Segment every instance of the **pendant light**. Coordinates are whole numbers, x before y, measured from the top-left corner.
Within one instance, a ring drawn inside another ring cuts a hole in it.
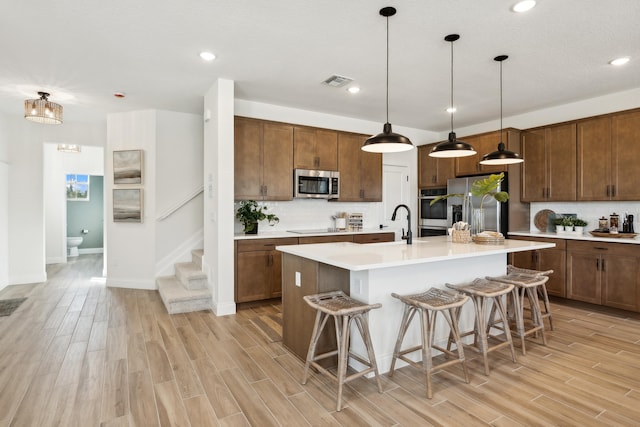
[[[463,157],[475,155],[476,153],[475,149],[469,144],[456,139],[456,135],[453,129],[453,111],[451,114],[451,131],[448,137],[448,141],[440,143],[433,147],[433,148],[429,154],[430,157],[444,158]],[[454,109],[453,96],[453,42],[461,37],[457,34],[450,34],[445,37],[444,40],[451,43],[451,103],[450,107]]]
[[[63,107],[59,104],[52,102],[48,100],[49,93],[43,92],[38,92],[40,99],[29,99],[24,101],[24,118],[31,121],[44,124],[61,124],[62,122]]]
[[[524,161],[517,153],[507,150],[503,141],[503,126],[502,122],[503,118],[502,74],[502,62],[509,57],[506,55],[500,55],[494,58],[494,60],[500,63],[500,140],[497,151],[492,152],[484,155],[482,159],[479,163],[483,165],[500,165],[521,163]]]
[[[414,148],[412,142],[405,136],[392,132],[392,126],[389,122],[389,17],[396,14],[396,9],[393,7],[384,7],[379,11],[380,15],[384,16],[387,22],[386,61],[386,122],[383,127],[383,132],[367,139],[361,149],[364,151],[376,153],[386,153],[407,151]]]

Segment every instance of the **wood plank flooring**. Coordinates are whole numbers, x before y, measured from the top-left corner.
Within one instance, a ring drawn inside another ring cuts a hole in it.
[[[480,359],[469,353],[470,385],[461,382],[459,365],[434,374],[434,399],[425,399],[424,377],[413,367],[402,368],[391,378],[383,376],[384,394],[379,394],[373,381],[361,378],[346,386],[344,410],[335,412],[336,385],[315,373],[304,387],[299,383],[304,365],[281,345],[281,306],[274,303],[241,308],[236,315],[217,318],[210,311],[168,316],[156,292],[107,288],[97,279],[102,269],[101,255],[82,255],[66,265],[49,265],[47,283],[11,286],[0,292],[0,299],[29,297],[10,317],[0,317],[0,427],[11,426],[364,426],[491,425],[495,426],[640,425],[640,317],[636,314],[553,300],[554,331],[547,332],[548,347],[528,340],[526,357],[518,353],[518,363],[513,365],[506,349],[491,354],[489,377],[484,376]]]

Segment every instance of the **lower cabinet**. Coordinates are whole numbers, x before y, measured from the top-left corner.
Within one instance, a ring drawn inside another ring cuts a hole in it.
[[[342,242],[369,243],[394,241],[395,236],[393,232],[387,233],[365,233],[319,236],[307,236],[290,238],[256,239],[236,240],[235,245],[235,302],[240,303],[256,301],[280,297],[282,293],[282,253],[276,250],[275,246],[319,243]]]
[[[566,240],[562,239],[542,238],[516,236],[512,236],[511,239],[518,240],[525,240],[542,242],[555,243],[557,247],[553,248],[532,251],[518,252],[510,254],[509,263],[517,267],[543,271],[550,270],[555,271],[549,277],[546,287],[548,294],[561,297],[566,297],[565,275],[566,267]]]
[[[247,302],[267,299],[281,296],[281,289],[282,275],[281,270],[282,254],[274,248],[280,245],[293,245],[298,244],[298,238],[280,238],[276,239],[256,239],[236,241],[236,274],[235,299],[236,303]]]
[[[640,311],[640,294],[638,288],[640,284],[640,248],[632,244],[624,244],[578,241],[567,241],[567,297],[571,299],[633,311]]]

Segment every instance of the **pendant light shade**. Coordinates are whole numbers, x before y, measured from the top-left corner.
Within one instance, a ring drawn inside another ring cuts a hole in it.
[[[500,63],[500,140],[497,151],[492,152],[484,155],[482,159],[479,163],[485,165],[501,165],[522,163],[524,160],[517,153],[507,150],[503,141],[503,126],[502,122],[503,116],[502,87],[502,62],[509,57],[506,55],[500,55],[494,58],[494,60]]]
[[[396,9],[392,7],[386,7],[381,9],[379,13],[386,18],[387,23],[386,58],[386,121],[383,127],[383,132],[367,139],[361,149],[364,151],[378,153],[384,153],[408,151],[414,148],[412,142],[405,136],[392,132],[392,126],[389,122],[389,29],[388,18],[396,14]]]
[[[38,92],[40,99],[29,99],[24,101],[24,115],[25,119],[35,122],[45,124],[61,124],[62,122],[63,107],[59,104],[52,102],[48,100],[49,93],[43,92]]]
[[[456,135],[453,129],[453,111],[451,114],[451,130],[447,141],[438,144],[434,146],[428,156],[439,158],[446,158],[463,157],[475,155],[476,153],[475,149],[469,144],[456,139]],[[445,37],[444,40],[451,43],[451,103],[450,108],[454,109],[453,96],[453,42],[461,37],[457,34],[450,34]]]

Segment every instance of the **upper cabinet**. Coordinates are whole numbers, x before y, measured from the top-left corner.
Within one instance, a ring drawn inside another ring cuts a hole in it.
[[[338,132],[338,169],[340,173],[340,194],[339,201],[357,201],[378,202],[382,201],[382,154],[376,153],[371,153],[361,150],[363,143],[369,136],[342,132]]]
[[[640,145],[637,140],[640,136],[640,112],[633,112],[604,117],[599,117],[579,122],[577,146],[578,152],[578,200],[640,200],[640,177],[637,173],[633,173],[637,168],[640,161]]]
[[[293,125],[236,117],[234,126],[235,132],[234,172],[235,178],[235,200],[292,200],[293,190],[293,179],[292,175],[293,163]]]
[[[464,176],[506,172],[508,167],[505,165],[482,165],[479,163],[484,155],[497,150],[501,138],[500,131],[495,131],[489,133],[461,138],[461,140],[470,144],[474,147],[477,153],[472,156],[460,157],[455,159],[455,163],[456,177]],[[503,141],[508,149],[517,152],[520,144],[520,131],[512,128],[503,129]]]
[[[522,172],[523,178],[521,200],[526,202],[549,201],[571,201],[576,200],[576,123],[551,126],[521,133],[521,154],[525,160],[522,166]]]
[[[428,156],[431,150],[436,144],[418,146],[418,188],[441,188],[447,186],[447,180],[455,177],[455,160],[452,158],[437,158]]]
[[[294,126],[294,168],[305,169],[328,170],[337,170],[338,166],[337,155],[338,135],[337,131],[298,126]]]

